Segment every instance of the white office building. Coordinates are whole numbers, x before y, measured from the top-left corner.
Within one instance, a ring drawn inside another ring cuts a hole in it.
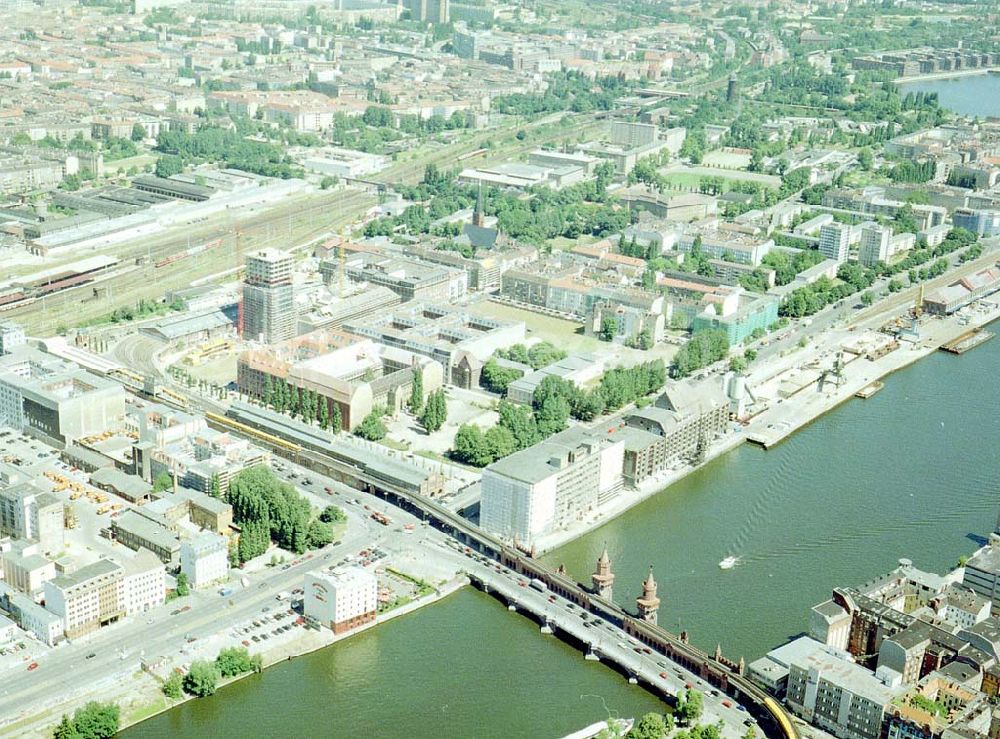
[[[206,587],[227,580],[229,567],[227,539],[223,536],[209,532],[205,532],[190,540],[182,543],[180,551],[180,562],[181,572],[185,574],[191,587],[197,589]]]
[[[819,251],[827,258],[841,263],[848,260],[851,231],[850,226],[835,222],[823,226],[820,230],[819,241]]]
[[[337,634],[343,633],[375,620],[378,606],[378,585],[376,577],[360,567],[352,566],[333,570],[308,573],[304,581],[304,613],[330,628]]]
[[[543,535],[565,527],[580,519],[621,490],[623,482],[624,443],[576,427],[556,434],[544,441],[491,464],[483,471],[480,522],[483,528],[502,537],[528,544]]]

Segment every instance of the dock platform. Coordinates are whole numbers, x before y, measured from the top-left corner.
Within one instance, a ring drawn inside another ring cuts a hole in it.
[[[953,354],[960,355],[984,343],[995,336],[994,332],[983,329],[975,329],[965,333],[954,339],[941,345],[942,350]]]
[[[856,398],[867,399],[871,397],[885,387],[883,381],[875,381],[854,393]]]

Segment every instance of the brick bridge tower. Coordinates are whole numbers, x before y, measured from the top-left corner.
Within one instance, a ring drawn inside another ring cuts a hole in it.
[[[611,563],[605,544],[605,547],[597,562],[596,570],[592,575],[593,590],[600,596],[610,601],[613,600],[613,585],[615,576],[611,569]]]
[[[651,565],[646,579],[643,584],[643,595],[636,599],[636,603],[639,617],[644,620],[653,624],[657,624],[657,614],[660,603],[660,599],[657,596],[657,584],[654,578]]]

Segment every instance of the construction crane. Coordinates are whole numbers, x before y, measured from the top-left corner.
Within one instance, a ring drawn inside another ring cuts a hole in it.
[[[912,317],[915,319],[921,318],[923,312],[924,294],[924,284],[920,284],[918,294],[912,310]]]

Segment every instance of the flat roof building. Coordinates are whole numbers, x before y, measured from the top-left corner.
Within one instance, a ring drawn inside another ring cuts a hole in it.
[[[556,434],[539,443],[492,463],[483,470],[480,524],[484,529],[499,536],[529,544],[540,536],[568,526],[619,493],[622,488],[624,442],[580,428],[572,428]]]
[[[149,550],[154,554],[167,566],[176,566],[179,559],[180,543],[176,535],[167,528],[156,523],[148,517],[128,509],[111,522],[111,531],[114,539],[130,549],[137,550],[144,548]]]
[[[12,426],[60,446],[80,438],[119,428],[122,422],[125,406],[125,390],[119,383],[89,373],[51,355],[26,346],[0,357],[0,423]]]
[[[199,589],[227,580],[229,571],[228,546],[226,538],[216,534],[206,532],[182,543],[180,551],[180,571],[186,575],[192,588]]]
[[[355,565],[334,570],[309,573],[304,578],[304,597],[303,610],[306,615],[314,618],[337,634],[345,633],[375,620],[378,606],[378,582],[373,574]]]
[[[102,559],[83,567],[70,575],[62,575],[44,584],[46,608],[63,619],[64,632],[69,640],[84,635],[123,618],[125,613],[122,595],[124,575],[124,568],[112,560]]]

